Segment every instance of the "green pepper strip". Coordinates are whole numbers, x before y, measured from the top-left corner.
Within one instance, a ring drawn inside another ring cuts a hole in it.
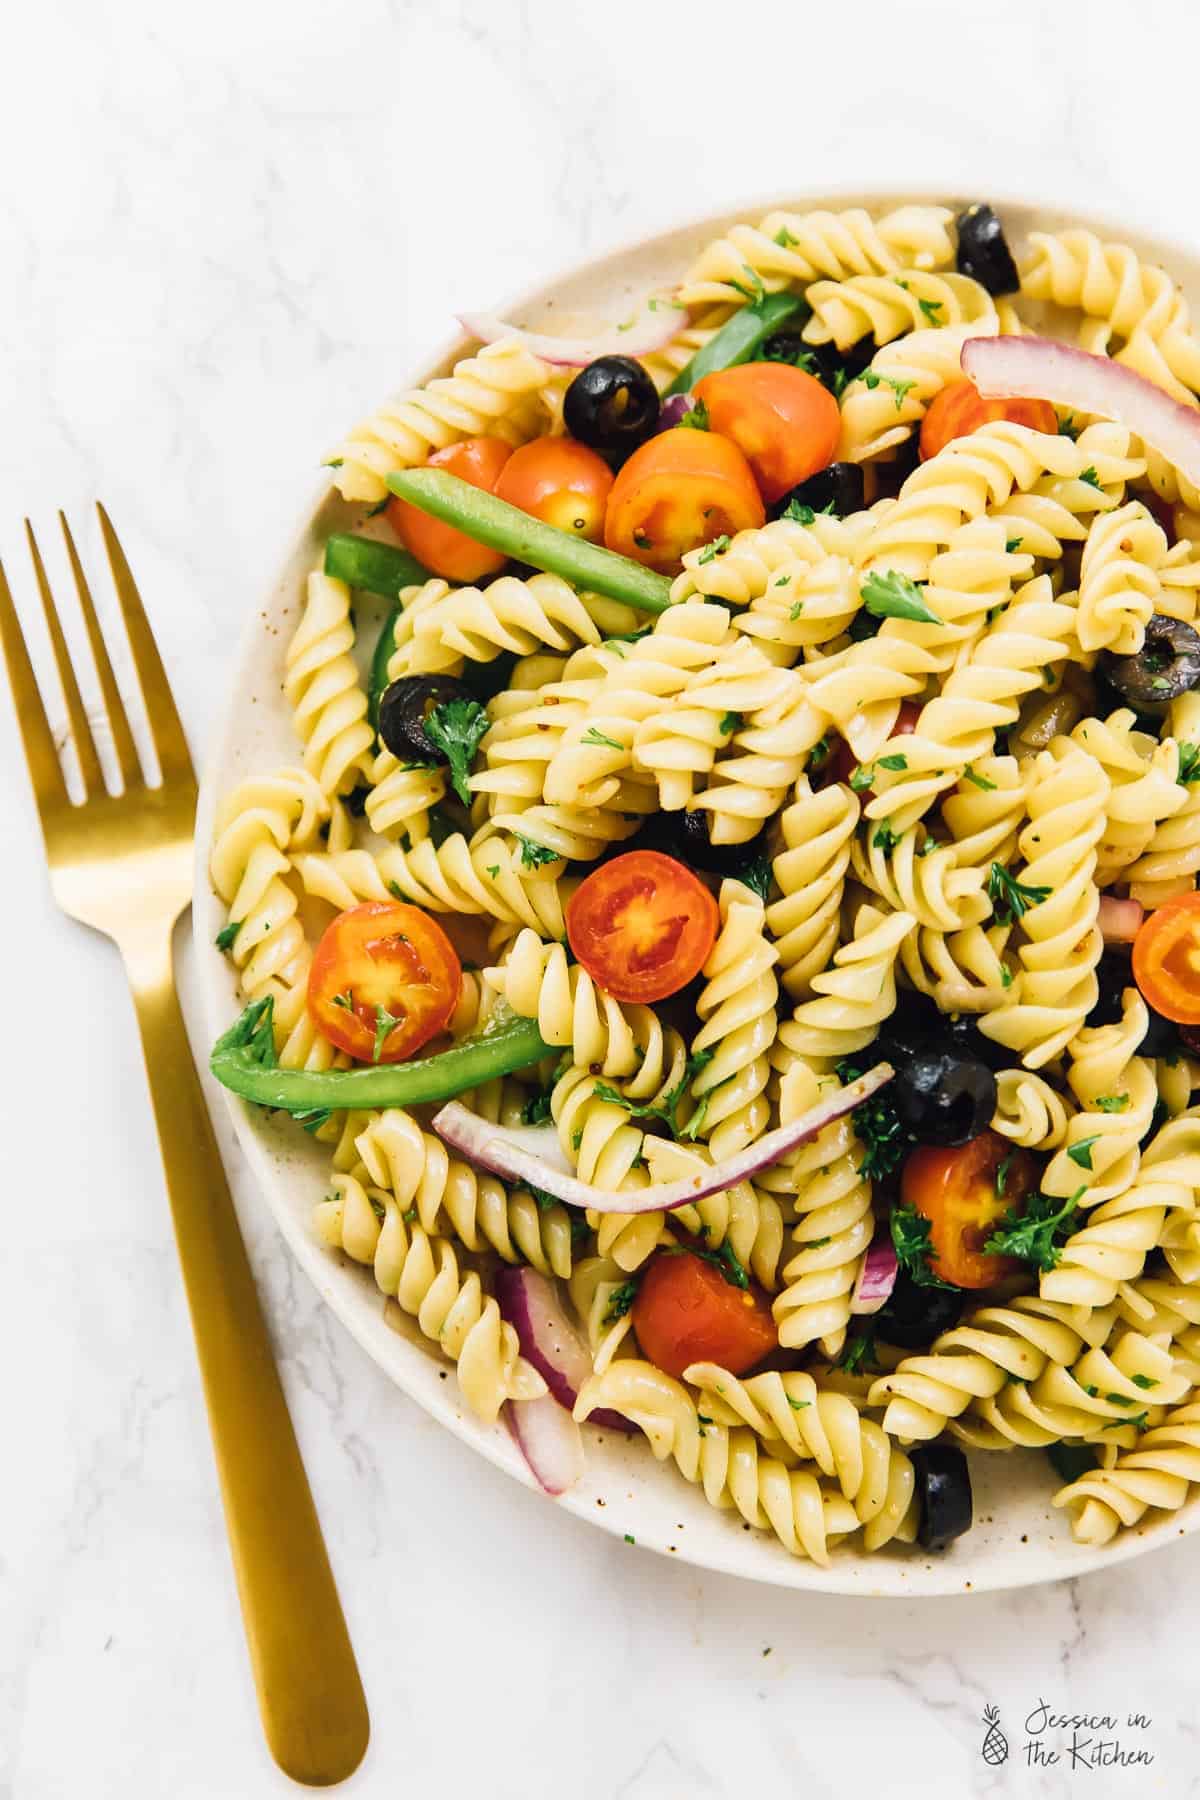
[[[751,360],[766,338],[797,313],[809,310],[801,296],[789,293],[776,293],[741,309],[731,317],[695,355],[665,390],[665,397],[690,392],[705,375]]]
[[[490,1029],[465,1039],[442,1053],[413,1061],[344,1070],[317,1071],[279,1068],[273,1036],[273,999],[269,996],[252,1002],[215,1044],[209,1061],[213,1076],[231,1091],[259,1105],[300,1115],[441,1101],[539,1060],[549,1049],[533,1020],[511,1015]]]
[[[601,594],[645,611],[661,613],[670,605],[671,580],[622,556],[534,518],[518,508],[442,470],[427,467],[390,473],[387,478],[389,489],[424,512],[457,528],[473,540],[534,567],[557,575],[581,589]]]
[[[402,614],[402,608],[397,606],[390,612],[381,629],[373,652],[368,681],[368,721],[374,730],[378,732],[380,703],[388,685],[388,667],[395,648],[397,624]]]
[[[343,581],[353,587],[394,600],[405,587],[422,584],[429,579],[429,572],[414,558],[406,552],[375,540],[350,534],[335,533],[328,538],[325,548],[324,571],[326,575]]]

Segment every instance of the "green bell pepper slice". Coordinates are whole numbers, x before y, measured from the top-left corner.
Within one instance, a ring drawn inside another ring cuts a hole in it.
[[[751,360],[765,340],[798,313],[810,311],[802,296],[792,293],[778,293],[764,296],[761,300],[738,310],[694,356],[667,387],[664,397],[690,392],[704,376]]]

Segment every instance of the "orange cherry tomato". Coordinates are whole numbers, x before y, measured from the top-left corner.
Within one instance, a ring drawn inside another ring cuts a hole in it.
[[[992,1286],[1022,1266],[1017,1259],[984,1252],[981,1248],[1008,1209],[1016,1209],[1035,1183],[1030,1156],[990,1129],[956,1148],[920,1146],[906,1159],[901,1176],[901,1199],[930,1221],[930,1269],[944,1280],[962,1288],[977,1289]],[[1003,1192],[999,1191],[998,1172],[1004,1162]]]
[[[606,993],[620,1001],[652,1003],[679,991],[700,971],[714,943],[719,925],[719,909],[708,889],[684,864],[663,853],[645,850],[619,855],[588,875],[567,904],[566,919],[568,942],[579,963]]]
[[[1057,434],[1058,422],[1054,408],[1048,402],[1034,399],[985,400],[968,378],[949,385],[936,396],[925,414],[920,435],[920,458],[926,461],[954,439],[971,434],[987,423],[1005,420],[1049,434]]]
[[[503,554],[478,543],[459,530],[421,511],[410,503],[394,496],[388,503],[385,516],[407,550],[432,573],[458,583],[471,584],[499,571],[508,559]],[[494,492],[499,478],[512,454],[511,446],[497,437],[468,438],[434,453],[428,460],[428,466],[438,467],[485,491]]]
[[[847,740],[839,737],[830,762],[833,779],[840,782],[848,782],[859,764]],[[905,700],[900,707],[890,735],[894,737],[914,733],[922,709],[919,704]],[[860,797],[864,802],[872,796],[872,788],[863,789]]]
[[[750,362],[705,376],[695,387],[695,397],[707,407],[711,430],[733,440],[745,454],[764,500],[770,504],[834,460],[840,435],[840,413],[836,399],[817,379],[800,369],[784,362]]]
[[[1189,892],[1170,898],[1146,916],[1133,943],[1132,964],[1134,978],[1147,1003],[1169,1021],[1190,1026],[1200,1025],[1200,892]]]
[[[768,1301],[755,1284],[742,1288],[734,1285],[710,1262],[690,1251],[658,1250],[645,1267],[631,1311],[632,1322],[642,1351],[655,1365],[678,1379],[693,1362],[716,1362],[736,1376],[742,1374],[778,1347],[778,1336]]]
[[[462,965],[444,930],[428,915],[412,905],[385,902],[364,904],[340,913],[327,927],[314,951],[307,992],[308,1011],[315,1025],[332,1043],[360,1062],[400,1062],[445,1028],[458,1001]]]
[[[569,437],[542,437],[516,450],[506,463],[493,490],[497,496],[542,521],[592,542],[599,542],[603,535],[606,504],[614,479],[609,467],[595,451]]]
[[[713,432],[678,427],[651,438],[627,459],[609,492],[604,539],[606,546],[664,574],[676,570],[686,551],[765,522],[765,510],[749,464],[737,445]]]

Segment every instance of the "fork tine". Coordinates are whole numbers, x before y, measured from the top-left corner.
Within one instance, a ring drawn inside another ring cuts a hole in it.
[[[60,509],[59,520],[98,677],[103,701],[111,730],[115,752],[124,786],[127,790],[141,779],[141,769],[123,701],[116,683],[106,645],[99,624],[93,600],[65,514]]]
[[[105,792],[105,781],[52,592],[31,523],[25,519],[25,530],[52,648],[66,707],[70,732],[79,760],[85,795]]]
[[[0,565],[0,637],[35,798],[44,818],[49,807],[70,804],[54,741],[5,574]]]
[[[113,525],[103,505],[97,501],[97,511],[112,573],[164,781],[173,776],[195,780],[187,743],[167,678],[133,577]]]

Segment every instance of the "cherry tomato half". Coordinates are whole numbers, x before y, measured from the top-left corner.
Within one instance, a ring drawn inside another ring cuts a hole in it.
[[[838,737],[830,762],[832,777],[835,781],[848,783],[859,763],[849,744],[844,738]],[[904,701],[900,705],[896,720],[889,735],[893,737],[912,734],[915,730],[922,708],[916,702]],[[861,791],[860,797],[864,805],[874,792],[869,787]],[[887,754],[886,747],[880,754]]]
[[[593,450],[569,437],[542,437],[516,450],[506,463],[493,490],[497,496],[542,521],[592,542],[599,542],[603,536],[606,504],[614,477],[605,461]]]
[[[715,1362],[739,1376],[778,1347],[777,1332],[768,1301],[753,1282],[744,1289],[733,1284],[713,1264],[690,1251],[661,1250],[654,1253],[645,1268],[630,1314],[641,1349],[654,1364],[677,1379],[694,1362]]]
[[[652,437],[625,461],[608,496],[604,539],[606,546],[664,574],[675,571],[686,551],[766,522],[764,507],[749,464],[735,443],[713,432],[679,427]]]
[[[745,363],[704,377],[695,388],[696,399],[706,404],[711,430],[733,440],[746,456],[764,500],[770,504],[833,461],[840,435],[840,413],[836,399],[816,378],[790,364],[774,361]]]
[[[606,993],[620,1001],[652,1003],[677,992],[700,971],[715,941],[719,925],[719,907],[706,887],[684,864],[660,852],[644,850],[619,855],[587,876],[566,906],[566,925],[569,944],[579,963]]]
[[[386,509],[386,517],[408,551],[432,573],[458,583],[471,584],[499,571],[507,560],[503,554],[478,543],[459,530],[421,511],[410,503],[393,496]],[[511,446],[497,437],[469,438],[436,452],[428,460],[429,466],[438,467],[485,491],[494,492],[499,477],[512,454]]]
[[[1132,964],[1135,982],[1149,1005],[1169,1021],[1192,1026],[1200,1024],[1200,892],[1189,892],[1172,897],[1146,916],[1133,943]]]
[[[314,953],[306,998],[310,1016],[323,1035],[358,1061],[391,1063],[403,1060],[446,1027],[457,1002],[461,981],[461,963],[442,927],[420,909],[406,904],[385,902],[363,904],[339,914],[326,928]]]
[[[1013,1258],[983,1252],[982,1247],[1008,1209],[1017,1209],[1035,1183],[1031,1158],[997,1133],[986,1131],[957,1148],[921,1146],[908,1156],[901,1174],[901,1199],[930,1221],[930,1267],[936,1275],[958,1287],[973,1289],[990,1287],[1022,1266]],[[998,1173],[1004,1164],[1003,1182]]]
[[[1058,422],[1054,408],[1046,401],[1032,399],[984,400],[971,380],[965,379],[949,385],[936,396],[925,414],[920,434],[920,458],[926,461],[954,439],[971,434],[988,423],[1005,420],[1049,434],[1057,434]]]

